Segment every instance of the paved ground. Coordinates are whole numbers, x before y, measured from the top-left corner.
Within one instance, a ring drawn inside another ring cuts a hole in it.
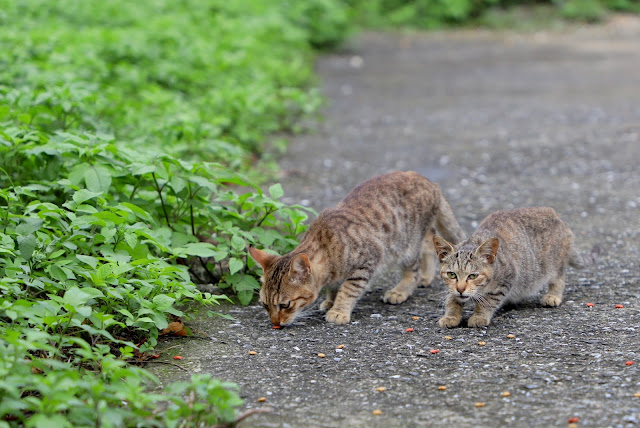
[[[474,32],[402,35],[362,34],[345,53],[323,57],[317,65],[330,103],[317,133],[296,138],[281,161],[283,186],[290,202],[304,203],[319,209],[335,204],[350,188],[368,177],[396,169],[418,171],[440,184],[463,228],[469,233],[492,210],[535,205],[552,205],[575,231],[579,248],[587,250],[597,243],[604,249],[600,261],[583,271],[569,270],[564,304],[556,309],[543,308],[535,301],[500,311],[488,329],[440,329],[435,322],[442,313],[443,283],[420,289],[410,300],[396,307],[380,302],[384,290],[400,277],[396,271],[383,275],[355,309],[350,326],[327,325],[318,312],[289,328],[273,330],[261,306],[221,308],[237,320],[232,322],[217,318],[199,321],[194,325],[213,339],[182,341],[164,356],[169,362],[173,351],[184,356],[182,364],[192,372],[205,372],[240,384],[247,408],[271,406],[275,412],[247,418],[242,427],[350,427],[567,426],[569,418],[579,417],[579,427],[640,426],[640,357],[640,239],[640,25],[636,19],[618,18],[608,26],[551,33],[503,34]],[[156,372],[169,381],[187,375],[156,364]]]

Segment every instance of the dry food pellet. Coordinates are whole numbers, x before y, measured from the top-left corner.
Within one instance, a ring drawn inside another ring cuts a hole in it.
[[[415,330],[412,328],[408,328],[404,331],[408,332],[412,332]]]
[[[431,352],[429,353],[433,354],[437,354],[439,351],[439,349],[433,349],[429,351]]]
[[[579,422],[579,418],[577,417],[572,417],[568,419],[568,423],[577,423]]]
[[[273,325],[272,328],[275,329],[279,329],[282,327],[279,325]]]
[[[172,358],[175,360],[182,360],[183,358],[182,356],[178,355],[177,355]]]
[[[249,351],[248,354],[251,355],[255,355],[258,353],[255,351]]]
[[[325,358],[327,356],[323,353],[318,353],[317,356],[321,358]]]
[[[510,339],[516,338],[515,337],[515,335],[513,334],[508,334],[506,337]]]
[[[379,387],[378,388],[377,386],[376,391],[381,392],[385,391],[386,389],[386,387],[382,386]]]
[[[592,303],[586,303],[585,305],[588,307],[592,307],[595,305]]]
[[[376,409],[372,411],[372,414],[375,415],[381,415],[382,413],[383,412],[379,409]]]
[[[341,344],[337,346],[337,349],[342,349],[346,346],[343,344]]]
[[[640,392],[635,392],[633,396],[637,398],[640,398]]]
[[[634,362],[630,360],[628,361],[627,362],[626,360],[625,365],[630,366],[634,364]]]
[[[483,346],[487,344],[485,343],[487,342],[482,341],[478,342],[479,347],[480,346]]]
[[[502,394],[503,397],[507,397],[511,396],[511,393],[507,391],[503,391]]]
[[[617,304],[616,303],[615,308],[623,308],[625,307],[621,304]]]
[[[569,423],[567,426],[567,428],[579,428],[579,425],[576,423]]]
[[[265,397],[261,397],[257,399],[257,402],[264,402],[268,399]]]
[[[480,407],[485,407],[486,404],[483,402],[476,402],[474,405],[474,406],[479,408]]]
[[[412,316],[412,320],[418,320],[421,318],[417,316]]]
[[[444,338],[447,340],[451,340],[454,339],[450,336],[445,336]]]
[[[438,390],[442,390],[443,391],[447,389],[448,388],[444,385],[441,385],[437,387]]]

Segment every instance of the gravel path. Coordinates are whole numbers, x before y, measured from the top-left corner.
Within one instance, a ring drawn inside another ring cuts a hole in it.
[[[392,170],[415,170],[440,184],[463,228],[469,233],[489,213],[499,209],[537,205],[553,206],[575,232],[577,246],[585,251],[598,243],[604,251],[597,263],[582,271],[568,270],[565,303],[557,309],[542,308],[536,300],[500,311],[487,329],[440,329],[435,321],[442,315],[443,283],[438,280],[432,287],[419,289],[409,301],[395,307],[379,301],[385,290],[400,277],[397,271],[381,276],[355,309],[350,326],[336,326],[325,323],[317,311],[290,328],[273,331],[262,307],[225,306],[220,310],[235,317],[235,322],[217,318],[198,321],[195,326],[213,341],[182,341],[163,358],[181,353],[183,367],[239,383],[247,408],[271,406],[274,413],[249,417],[242,427],[365,427],[462,426],[497,427],[567,426],[570,418],[579,418],[579,427],[620,427],[640,424],[640,353],[640,239],[640,20],[621,17],[603,27],[548,33],[510,34],[479,32],[416,34],[365,34],[357,38],[347,53],[325,56],[317,65],[329,103],[317,132],[294,139],[280,164],[287,202],[308,204],[318,210],[335,204],[356,184],[372,176]],[[187,374],[154,365],[155,372],[167,381]]]

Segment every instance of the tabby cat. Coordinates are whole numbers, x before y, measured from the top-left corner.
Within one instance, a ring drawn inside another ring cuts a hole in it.
[[[393,172],[370,179],[357,186],[335,207],[324,210],[310,226],[297,248],[284,256],[273,255],[254,248],[249,249],[251,256],[264,268],[259,300],[268,312],[272,323],[277,326],[291,324],[300,312],[316,300],[322,288],[328,286],[327,298],[319,307],[326,312],[326,321],[344,325],[350,322],[352,310],[375,273],[394,263],[400,265],[403,270],[402,280],[384,295],[383,301],[393,304],[402,303],[411,295],[419,284],[429,285],[433,280],[437,263],[432,238],[436,229],[454,243],[464,239],[464,235],[438,186],[415,172]]]
[[[476,303],[474,313],[468,320],[468,327],[488,326],[497,309],[507,302],[515,303],[535,294],[548,285],[548,291],[541,299],[542,305],[555,307],[561,304],[565,283],[565,266],[581,267],[585,260],[573,247],[573,233],[552,208],[544,207],[535,207],[494,212],[484,219],[473,234],[465,241],[455,246],[436,234],[433,239],[441,265],[441,275],[448,289],[445,313],[439,321],[440,327],[456,327],[461,323],[463,305],[470,300]]]

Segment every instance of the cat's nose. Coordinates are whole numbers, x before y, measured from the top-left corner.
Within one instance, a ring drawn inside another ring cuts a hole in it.
[[[464,292],[466,289],[466,287],[462,286],[457,286],[456,288],[460,295],[462,296]]]

